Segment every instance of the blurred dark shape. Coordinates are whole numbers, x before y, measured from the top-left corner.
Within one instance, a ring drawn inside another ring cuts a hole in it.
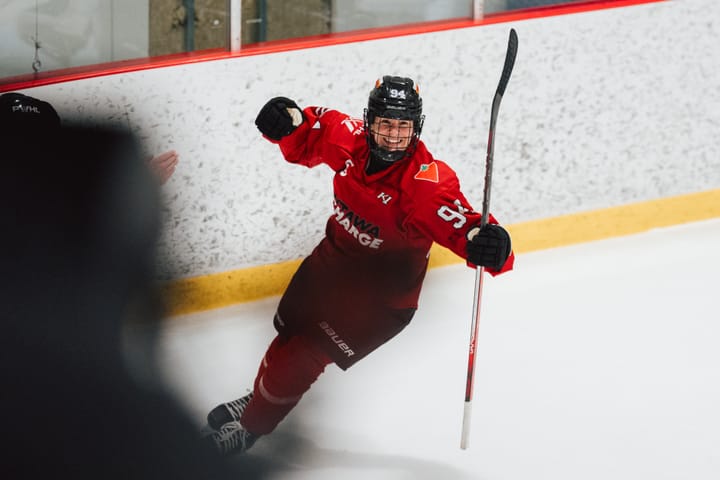
[[[39,115],[8,110],[5,95],[0,112],[0,216],[3,226],[0,236],[0,376],[4,439],[1,458],[4,478],[201,479],[230,478],[226,466],[199,442],[197,430],[174,399],[159,383],[141,382],[128,370],[123,353],[123,327],[128,320],[150,324],[160,319],[159,301],[153,284],[155,243],[159,232],[159,200],[157,183],[142,158],[136,140],[126,132],[94,128],[63,128],[43,117],[47,111],[38,107]],[[25,127],[6,123],[20,116]]]

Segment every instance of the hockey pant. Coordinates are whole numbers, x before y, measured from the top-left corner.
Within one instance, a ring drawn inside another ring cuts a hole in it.
[[[273,431],[277,426],[294,407],[332,360],[309,340],[300,336],[287,337],[278,335],[270,344],[260,365],[254,384],[254,394],[243,413],[240,422],[246,430],[257,435],[264,435]]]

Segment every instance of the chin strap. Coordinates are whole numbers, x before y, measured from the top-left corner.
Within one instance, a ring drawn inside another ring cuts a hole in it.
[[[375,153],[371,151],[366,165],[365,172],[370,175],[377,173],[386,169],[397,162],[386,161],[379,158]]]

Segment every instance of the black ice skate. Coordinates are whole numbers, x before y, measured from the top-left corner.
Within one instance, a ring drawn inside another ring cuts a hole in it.
[[[224,456],[232,454],[238,454],[243,453],[253,446],[259,436],[253,434],[244,429],[238,421],[226,422],[217,432],[214,432],[205,438],[219,454]]]
[[[253,392],[250,392],[248,395],[232,401],[217,406],[210,411],[207,417],[208,426],[214,430],[220,430],[223,425],[230,422],[237,422],[241,419],[242,414],[253,396]]]

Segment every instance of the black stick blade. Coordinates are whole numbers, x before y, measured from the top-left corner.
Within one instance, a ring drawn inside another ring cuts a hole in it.
[[[507,51],[503,69],[496,93],[502,96],[504,93],[510,78],[514,65],[518,47],[518,38],[515,30],[511,29],[509,36]]]

